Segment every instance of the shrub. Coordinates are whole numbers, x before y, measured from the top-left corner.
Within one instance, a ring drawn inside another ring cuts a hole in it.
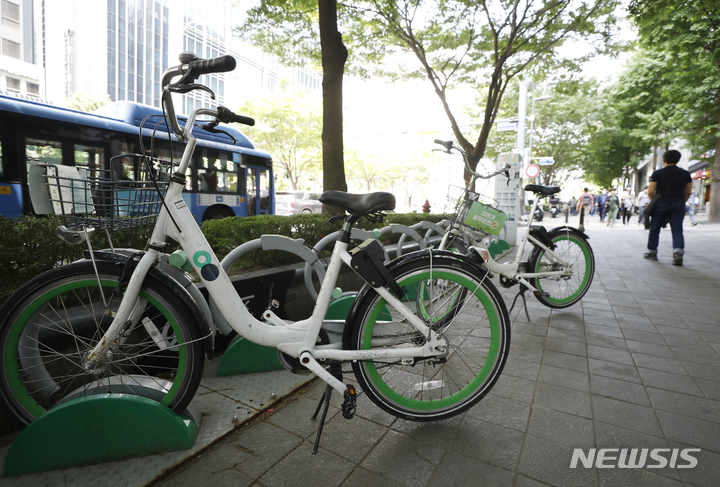
[[[27,215],[18,220],[0,217],[0,272],[3,278],[0,282],[0,302],[4,301],[21,284],[50,269],[82,258],[86,245],[69,245],[55,236],[56,223],[54,219]],[[276,234],[303,239],[310,248],[327,235],[340,229],[342,222],[336,222],[331,226],[327,225],[328,216],[320,214],[302,214],[291,216],[280,216],[268,215],[207,221],[202,224],[202,230],[213,250],[220,260],[237,246],[266,234]],[[296,257],[286,252],[253,252],[245,256],[235,267],[247,268],[260,267],[271,267],[289,264],[299,261]],[[113,232],[111,236],[115,248],[144,249],[153,227],[142,227]],[[372,224],[365,220],[359,222],[358,227],[369,229],[395,223],[409,226],[424,220],[437,222],[442,219],[440,215],[418,214],[389,214],[384,224]],[[97,230],[90,235],[93,250],[109,248],[105,230]],[[400,235],[384,235],[381,240],[386,244],[396,242]],[[173,241],[167,251],[171,252],[178,247]]]

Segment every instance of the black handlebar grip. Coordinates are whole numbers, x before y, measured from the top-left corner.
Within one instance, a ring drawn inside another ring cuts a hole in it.
[[[218,115],[218,120],[223,123],[230,123],[235,122],[250,126],[255,126],[255,121],[253,118],[236,114],[227,108],[219,106],[217,107]]]
[[[451,141],[443,141],[435,138],[434,143],[441,145],[447,149],[448,151],[452,148],[453,142]]]
[[[204,74],[226,72],[234,70],[236,66],[236,62],[235,58],[229,55],[218,57],[218,58],[206,60],[199,60],[190,62],[189,65],[194,75],[198,76]]]

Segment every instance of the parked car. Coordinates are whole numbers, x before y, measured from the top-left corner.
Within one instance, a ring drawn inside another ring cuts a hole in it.
[[[291,215],[305,213],[322,213],[322,204],[319,200],[320,193],[303,190],[287,190],[276,192],[276,215]]]

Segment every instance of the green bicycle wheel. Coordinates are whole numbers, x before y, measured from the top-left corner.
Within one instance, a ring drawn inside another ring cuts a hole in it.
[[[117,287],[122,266],[106,262],[97,263],[104,296],[108,303],[108,313],[103,302],[95,273],[90,262],[80,262],[48,271],[22,286],[0,309],[0,352],[2,356],[0,379],[0,393],[5,408],[21,424],[28,424],[56,405],[78,397],[106,393],[136,394],[156,400],[178,412],[183,411],[194,395],[202,374],[204,359],[198,328],[187,305],[157,280],[148,275],[137,302],[134,322],[129,323],[104,357],[95,364],[86,364],[85,357],[103,335],[120,303],[120,296],[111,297],[112,290]]]
[[[434,255],[432,259],[427,257],[410,261],[390,270],[398,283],[416,297],[408,302],[408,307],[436,333],[447,339],[448,347],[444,356],[427,359],[417,358],[412,364],[394,360],[375,360],[353,361],[352,366],[358,383],[372,401],[384,410],[400,418],[417,421],[433,421],[448,418],[467,410],[481,400],[499,378],[508,354],[510,341],[509,317],[503,300],[487,276],[459,257]],[[427,340],[409,324],[395,308],[371,290],[362,299],[351,322],[349,348],[356,350],[375,350],[395,347],[422,346]]]
[[[555,247],[554,252],[568,262],[569,266],[565,266],[557,259],[539,247],[534,248],[528,261],[528,268],[530,272],[536,273],[545,272],[564,271],[564,275],[558,276],[535,278],[530,279],[529,283],[541,292],[535,296],[541,303],[551,308],[563,308],[571,306],[576,303],[587,293],[593,280],[595,269],[595,263],[593,251],[584,237],[577,233],[561,229],[550,231],[549,236]]]

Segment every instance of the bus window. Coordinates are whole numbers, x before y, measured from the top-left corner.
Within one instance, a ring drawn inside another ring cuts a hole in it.
[[[228,159],[228,153],[210,149],[203,149],[199,161],[198,175],[199,189],[201,191],[228,193],[237,193],[238,187],[237,183],[238,177],[234,162]]]
[[[3,160],[2,145],[2,141],[0,141],[0,180],[2,180],[4,179],[5,173],[3,165]]]
[[[74,165],[77,167],[82,167],[87,169],[90,177],[99,177],[93,170],[100,169],[104,169],[105,167],[104,149],[100,147],[95,147],[86,145],[74,144]]]
[[[74,149],[74,162],[75,166],[81,166],[86,167],[89,169],[93,169],[104,168],[105,163],[104,154],[104,149],[100,147],[96,147],[85,145],[75,144]]]
[[[60,165],[62,164],[62,146],[61,142],[55,141],[27,138],[25,149],[27,161],[33,160],[48,163]]]
[[[214,192],[218,190],[218,180],[217,171],[200,169],[198,171],[199,191],[210,192]]]
[[[193,189],[193,183],[192,170],[189,166],[186,170],[185,175],[186,176],[185,189],[187,191],[192,191]]]

